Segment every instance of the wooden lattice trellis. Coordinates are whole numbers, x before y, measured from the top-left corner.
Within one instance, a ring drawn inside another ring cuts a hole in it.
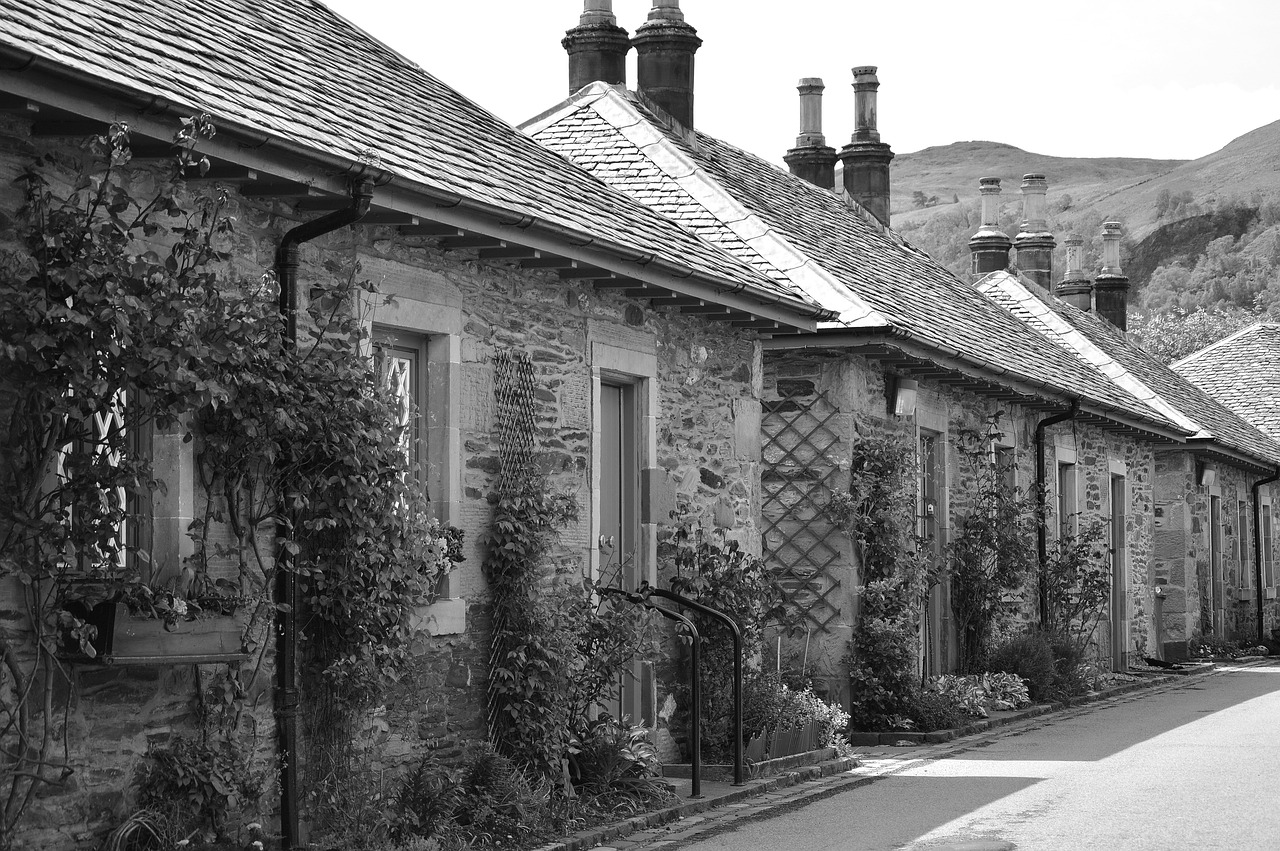
[[[840,615],[839,605],[833,598],[841,584],[834,572],[842,558],[840,533],[820,510],[843,477],[840,459],[843,454],[839,409],[808,381],[778,381],[778,399],[765,401],[762,420],[763,442],[762,506],[765,559],[781,589],[793,629],[827,631]]]

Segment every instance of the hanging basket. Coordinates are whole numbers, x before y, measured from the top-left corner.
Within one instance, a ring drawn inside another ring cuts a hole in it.
[[[248,658],[242,643],[244,624],[233,614],[203,614],[195,618],[170,621],[161,618],[132,615],[125,604],[117,602],[103,602],[87,609],[81,605],[78,612],[74,603],[68,605],[68,611],[97,628],[97,635],[91,642],[97,656],[91,657],[64,643],[69,658],[81,661],[93,661],[105,664],[177,664],[242,661]]]

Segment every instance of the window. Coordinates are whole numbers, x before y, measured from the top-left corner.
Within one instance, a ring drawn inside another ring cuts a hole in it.
[[[1057,501],[1059,532],[1061,538],[1076,533],[1078,524],[1077,511],[1078,513],[1076,466],[1074,462],[1058,462],[1058,486]]]
[[[406,472],[418,466],[420,476],[426,476],[425,436],[421,427],[422,413],[427,403],[427,391],[424,366],[425,356],[425,337],[385,328],[375,328],[374,341],[374,353],[381,387],[395,401],[397,418],[401,431],[400,441],[404,454]],[[433,495],[429,486],[427,494],[429,499]]]
[[[1012,493],[1017,489],[1017,471],[1014,447],[996,444],[993,448],[993,461],[997,470],[1002,476],[1005,487]]]

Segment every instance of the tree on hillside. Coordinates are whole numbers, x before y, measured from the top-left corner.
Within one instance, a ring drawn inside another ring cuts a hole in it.
[[[1128,330],[1131,338],[1163,363],[1169,363],[1187,356],[1261,319],[1260,314],[1255,311],[1215,308],[1211,310],[1199,310],[1189,313],[1179,308],[1167,313],[1144,314],[1131,312],[1128,318]]]

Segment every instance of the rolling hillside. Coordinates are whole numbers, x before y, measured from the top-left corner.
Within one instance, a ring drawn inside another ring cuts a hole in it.
[[[907,238],[961,275],[968,270],[967,240],[978,226],[978,179],[985,176],[1001,176],[1003,186],[1001,223],[1012,236],[1021,222],[1020,185],[1024,172],[1045,173],[1049,183],[1047,204],[1051,228],[1060,241],[1074,231],[1093,243],[1089,263],[1096,259],[1100,223],[1114,218],[1125,225],[1124,266],[1139,290],[1163,267],[1194,268],[1214,241],[1230,235],[1234,243],[1217,247],[1228,252],[1260,227],[1280,200],[1280,124],[1279,120],[1237,138],[1220,150],[1192,161],[1121,158],[1069,158],[1044,156],[995,142],[961,142],[900,155],[892,162],[892,225]]]

